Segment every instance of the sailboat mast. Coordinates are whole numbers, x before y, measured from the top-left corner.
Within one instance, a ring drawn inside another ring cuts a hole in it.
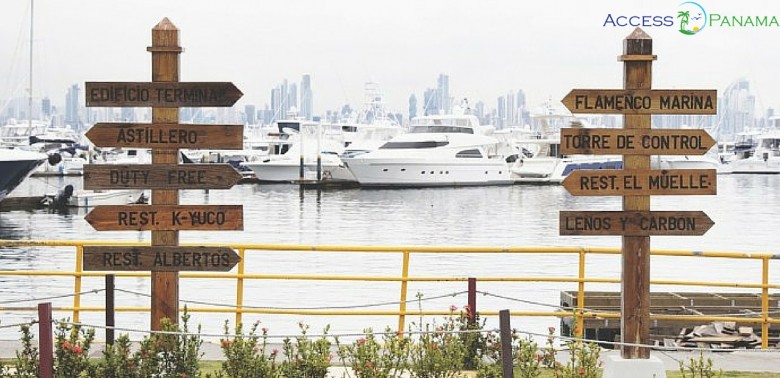
[[[31,18],[30,23],[29,64],[29,86],[28,109],[28,127],[31,132],[32,129],[32,114],[33,92],[32,94],[33,86],[33,36],[34,4],[34,0],[30,0],[30,12]]]

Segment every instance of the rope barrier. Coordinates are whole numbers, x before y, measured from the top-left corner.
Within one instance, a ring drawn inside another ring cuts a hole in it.
[[[460,291],[427,298],[413,299],[407,300],[402,302],[400,301],[384,302],[360,305],[329,306],[307,307],[278,307],[264,306],[246,305],[238,306],[234,304],[228,304],[204,301],[196,300],[179,299],[180,302],[187,303],[232,308],[264,309],[279,310],[316,310],[339,309],[353,309],[385,306],[394,305],[398,305],[402,303],[409,303],[427,301],[451,297],[456,297],[468,293],[468,291]],[[150,294],[121,289],[116,288],[115,291],[146,297],[151,297]]]
[[[559,335],[552,335],[514,329],[515,333],[544,338],[550,338],[566,342],[580,342],[588,344],[639,347],[648,348],[659,351],[667,351],[671,349],[675,351],[712,352],[733,352],[737,351],[744,352],[776,352],[780,349],[772,348],[764,350],[759,348],[751,349],[706,348],[684,347],[675,347],[671,348],[654,345],[634,343],[616,342],[577,338]],[[124,332],[193,337],[217,337],[222,339],[238,337],[236,335],[228,334],[191,333],[172,331],[156,331],[135,329],[123,327],[117,327],[60,321],[53,321],[57,323],[77,327],[83,327],[101,329],[111,329]],[[443,330],[423,331],[407,331],[402,334],[409,336],[434,333],[447,334],[499,333],[499,329],[481,329],[477,330],[461,330],[447,331]],[[363,337],[369,335],[365,331],[355,333],[325,334],[306,334],[306,338],[330,338],[353,337]],[[277,339],[294,339],[303,335],[255,335],[256,338]],[[373,332],[374,335],[398,335],[398,332]],[[561,348],[557,350],[565,350],[569,348]],[[248,335],[237,335],[246,337]]]
[[[33,320],[28,322],[11,324],[3,325],[0,324],[0,329],[11,328],[21,327],[22,326],[27,325],[31,326],[38,323],[38,320]]]
[[[57,296],[42,297],[36,298],[32,298],[16,300],[0,301],[0,305],[7,304],[21,303],[28,302],[40,302],[54,299],[58,299],[71,297],[89,294],[96,294],[100,292],[105,291],[105,289],[94,289],[92,290],[84,291],[77,293],[66,294]]]

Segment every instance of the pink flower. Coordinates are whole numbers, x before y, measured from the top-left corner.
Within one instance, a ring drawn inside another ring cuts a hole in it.
[[[360,338],[356,340],[357,344],[361,345],[365,344],[366,340],[365,338]]]
[[[77,354],[81,354],[83,352],[83,348],[79,346],[73,346],[71,350],[72,350],[73,353]]]
[[[262,334],[267,334],[268,332],[268,328],[265,327],[260,330],[264,333]]]
[[[455,305],[451,305],[450,307],[450,311],[453,312],[457,310],[459,308]]]
[[[555,327],[551,327],[553,326],[549,327],[548,326],[548,331],[550,334],[555,333],[555,329],[556,331]]]
[[[274,348],[271,353],[271,355],[275,357],[277,354],[278,356],[278,351],[279,353],[278,349]]]
[[[61,346],[61,347],[63,350],[67,350],[71,349],[71,346],[68,341],[64,342]]]

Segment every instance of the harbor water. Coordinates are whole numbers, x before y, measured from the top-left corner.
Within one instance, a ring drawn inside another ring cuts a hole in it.
[[[558,212],[562,210],[621,210],[621,197],[573,197],[562,186],[511,186],[405,189],[300,189],[296,186],[243,184],[229,190],[181,191],[181,204],[242,204],[244,208],[244,231],[180,232],[180,242],[387,246],[416,245],[517,247],[524,246],[589,246],[620,247],[620,237],[558,236]],[[780,226],[780,175],[719,175],[717,196],[653,196],[652,210],[704,211],[716,224],[703,236],[653,236],[651,246],[655,249],[780,253],[777,243]],[[398,310],[399,282],[302,281],[298,280],[248,280],[245,285],[244,306],[276,309],[295,308]],[[576,255],[481,254],[412,254],[410,276],[495,277],[524,276],[576,276],[578,267]],[[401,275],[402,257],[400,253],[336,253],[248,251],[245,272],[263,274],[311,274],[379,276],[397,277]],[[84,220],[85,208],[64,213],[41,210],[0,212],[0,238],[27,240],[92,240],[149,241],[150,232],[97,232]],[[651,264],[652,279],[761,283],[761,262],[752,260],[653,257]],[[554,311],[562,290],[577,290],[574,283],[505,283],[479,283],[478,290],[512,299],[486,295],[478,296],[479,309],[521,308],[528,311]],[[355,333],[371,326],[375,331],[398,326],[396,316],[329,316],[244,314],[244,322],[261,321],[271,335],[298,335],[298,322],[309,324],[314,334],[330,324],[332,333]],[[37,303],[18,301],[73,293],[73,277],[45,277],[0,276],[0,307],[33,306]],[[0,248],[0,270],[74,270],[74,248]],[[467,303],[465,282],[409,282],[409,299],[420,293],[424,301],[410,303],[408,309],[441,310]],[[236,280],[181,279],[180,300],[235,305]],[[149,306],[149,278],[117,278],[117,306]],[[14,192],[14,196],[30,196],[53,192],[69,183],[80,187],[82,178],[32,177]],[[588,276],[620,278],[619,255],[588,255],[586,269]],[[191,323],[202,325],[204,334],[221,333],[225,320],[233,321],[234,314],[193,313]],[[548,326],[557,326],[558,318],[513,318],[513,327],[525,331],[545,333]],[[149,329],[149,314],[124,312],[117,314],[117,326],[135,329]],[[0,326],[35,319],[35,313],[0,312]],[[653,291],[740,291],[727,288],[655,286]],[[104,306],[103,293],[83,295],[82,306]],[[83,312],[80,321],[89,324],[104,324],[103,313]],[[88,277],[83,279],[83,290],[103,289],[103,278]],[[588,283],[585,290],[620,290],[619,285]],[[780,261],[770,262],[770,282],[778,283]],[[2,328],[0,339],[16,339],[17,329]],[[51,299],[54,306],[72,306],[72,297]],[[487,319],[489,326],[497,326],[497,319]],[[55,313],[56,318],[68,317],[71,313]],[[419,321],[411,315],[406,321]]]

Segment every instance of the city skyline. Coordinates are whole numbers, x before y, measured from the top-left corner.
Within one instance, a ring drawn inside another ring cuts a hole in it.
[[[477,5],[460,1],[399,1],[370,4],[335,1],[325,3],[302,1],[291,4],[273,1],[261,6],[253,2],[235,1],[230,6],[214,7],[211,2],[151,1],[111,4],[98,1],[67,1],[35,0],[34,97],[49,96],[54,104],[63,104],[67,87],[87,81],[147,81],[150,75],[150,55],[144,50],[150,43],[150,29],[165,16],[181,29],[182,81],[232,81],[246,94],[236,107],[271,105],[271,90],[287,77],[297,84],[303,75],[311,75],[309,91],[316,94],[312,112],[319,115],[349,103],[358,108],[363,102],[364,82],[380,84],[388,111],[408,114],[410,95],[415,94],[422,115],[425,89],[437,87],[439,74],[448,74],[450,98],[484,102],[489,109],[497,108],[497,98],[522,89],[531,109],[550,99],[556,103],[572,88],[620,88],[622,81],[621,67],[617,60],[623,39],[634,28],[604,25],[607,15],[675,15],[677,2],[607,2],[536,4],[508,1],[490,1]],[[675,28],[648,26],[643,29],[654,38],[654,52],[660,57],[654,65],[654,88],[700,88],[724,90],[743,76],[751,82],[759,109],[780,106],[780,78],[771,67],[780,52],[767,46],[780,39],[780,28],[712,28],[694,36],[681,35]],[[0,73],[7,77],[0,93],[2,99],[26,96],[29,0],[5,0],[0,6],[0,39]],[[764,1],[749,1],[736,5],[722,0],[704,4],[724,14],[780,15],[780,4]]]

